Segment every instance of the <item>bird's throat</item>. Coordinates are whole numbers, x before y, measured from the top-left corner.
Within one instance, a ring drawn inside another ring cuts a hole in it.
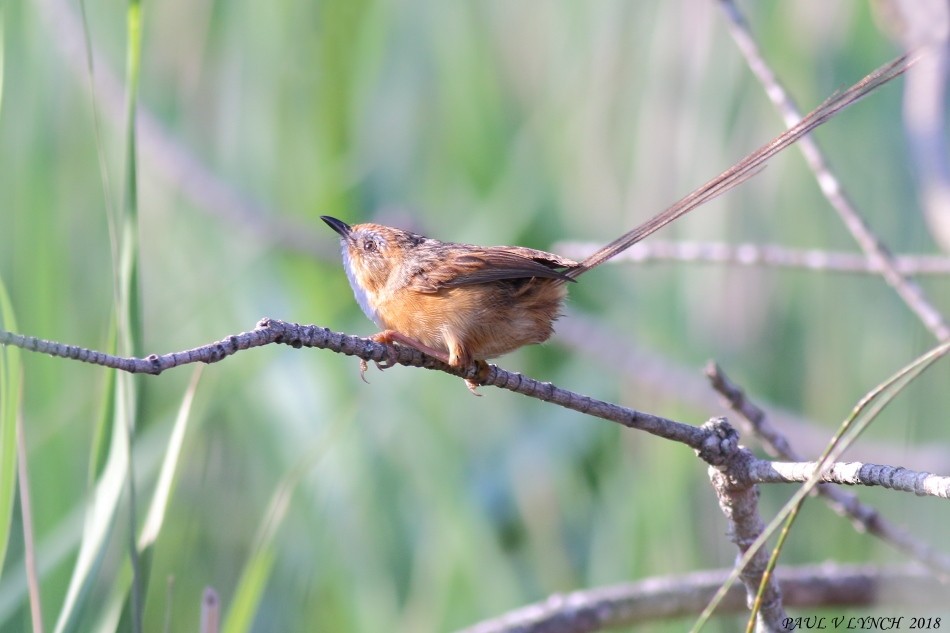
[[[366,316],[378,327],[383,327],[380,321],[378,313],[370,301],[368,293],[361,285],[358,280],[347,249],[347,245],[344,243],[342,249],[342,258],[346,274],[357,301]]]

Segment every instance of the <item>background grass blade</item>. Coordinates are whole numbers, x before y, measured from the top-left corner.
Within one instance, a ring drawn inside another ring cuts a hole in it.
[[[3,566],[11,536],[11,521],[16,489],[16,420],[21,406],[22,390],[22,367],[20,350],[14,347],[0,346],[0,570]],[[8,293],[1,277],[0,280],[0,328],[17,331],[14,314]],[[2,26],[2,13],[0,13],[0,26]]]
[[[153,548],[161,531],[179,465],[185,438],[191,416],[192,407],[202,371],[201,365],[192,374],[192,378],[181,403],[165,448],[161,466],[146,518],[137,541],[138,566],[142,581],[141,592],[147,593],[151,578]],[[126,631],[131,629],[133,614],[128,601],[132,583],[131,567],[123,567],[122,573],[112,586],[111,594],[95,627],[95,631]]]
[[[138,413],[137,378],[127,375],[118,375],[107,379],[107,385],[114,386],[114,401],[111,406],[110,422],[101,424],[99,428],[109,427],[108,455],[89,503],[80,551],[56,628],[57,633],[74,630],[87,605],[86,598],[95,579],[97,569],[110,546],[123,492],[127,493],[126,531],[129,540],[126,555],[131,564],[131,586],[129,598],[132,614],[131,631],[141,631],[142,613],[142,591],[136,539],[136,497],[131,452]],[[127,9],[126,119],[125,190],[122,209],[120,244],[111,251],[119,253],[119,260],[113,263],[117,280],[115,300],[117,349],[124,354],[138,354],[141,347],[142,333],[138,276],[138,229],[135,113],[141,54],[141,8],[139,2],[132,0]],[[102,444],[98,440],[93,443],[91,464],[99,463]],[[85,615],[91,618],[102,617],[105,607],[100,602],[94,612]]]
[[[109,453],[104,469],[92,492],[87,505],[83,530],[83,537],[66,596],[55,629],[56,633],[65,633],[76,630],[82,610],[86,605],[86,598],[95,579],[96,572],[109,546],[119,505],[128,475],[129,457],[125,423],[113,423],[111,435]],[[116,388],[116,416],[124,421],[122,412],[127,410],[124,402],[127,396],[127,389],[119,382]]]

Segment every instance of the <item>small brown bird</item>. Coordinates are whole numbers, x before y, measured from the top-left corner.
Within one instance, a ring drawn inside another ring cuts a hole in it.
[[[437,240],[396,228],[370,223],[351,226],[333,217],[320,216],[341,238],[343,263],[355,296],[363,311],[382,331],[371,338],[377,342],[406,344],[459,369],[489,359],[506,354],[525,345],[546,341],[553,334],[553,323],[560,314],[568,283],[683,215],[736,186],[757,173],[766,161],[855,101],[902,73],[911,62],[902,57],[826,101],[786,132],[656,216],[597,251],[581,263],[551,253],[518,246],[483,247]],[[471,390],[477,383],[467,381]]]
[[[518,246],[485,247],[440,241],[403,230],[375,224],[361,224],[352,227],[334,217],[322,216],[323,220],[342,236],[344,266],[358,302],[366,315],[384,330],[372,338],[379,342],[396,342],[414,347],[454,367],[468,366],[472,361],[498,357],[527,344],[543,342],[550,337],[566,293],[565,282],[573,280],[566,271],[577,271],[581,264],[554,254]]]

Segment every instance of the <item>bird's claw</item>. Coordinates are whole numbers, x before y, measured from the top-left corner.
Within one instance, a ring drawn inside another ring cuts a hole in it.
[[[475,370],[474,375],[470,378],[466,378],[464,379],[466,386],[471,393],[476,396],[482,396],[476,390],[488,376],[489,366],[487,362],[483,360],[474,360]]]
[[[380,371],[388,369],[398,364],[398,358],[399,352],[394,348],[390,342],[386,341],[376,341],[388,346],[387,347],[386,357],[380,360],[373,360],[374,364]],[[365,374],[368,369],[368,362],[364,359],[360,359],[359,367],[361,379],[368,384],[368,380],[365,378]]]

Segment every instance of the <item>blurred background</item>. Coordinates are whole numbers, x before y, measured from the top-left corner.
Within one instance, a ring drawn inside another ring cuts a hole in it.
[[[560,240],[608,241],[654,214],[782,131],[782,123],[736,50],[716,3],[700,0],[565,2],[325,0],[256,2],[145,2],[139,129],[140,273],[145,351],[162,353],[194,347],[248,329],[265,315],[364,336],[376,332],[355,303],[339,261],[337,238],[317,216],[387,223],[450,241],[554,249]],[[145,604],[145,630],[196,630],[203,587],[214,586],[239,631],[439,631],[460,628],[557,592],[731,565],[735,555],[702,464],[684,447],[488,387],[473,399],[458,378],[401,366],[360,380],[356,359],[321,351],[271,346],[236,355],[203,371],[162,530],[154,547]],[[863,394],[935,343],[931,335],[879,277],[670,262],[606,265],[571,287],[569,311],[552,340],[499,359],[500,365],[581,393],[694,424],[725,412],[702,380],[702,365],[714,358],[759,402],[781,412],[790,441],[811,457]],[[98,349],[107,343],[114,314],[114,271],[106,207],[121,205],[125,164],[121,78],[125,52],[125,4],[92,0],[85,5],[95,62],[91,79],[76,4],[61,0],[13,1],[3,4],[3,98],[0,116],[0,269],[23,333]],[[27,353],[23,409],[45,618],[55,622],[76,561],[98,418],[103,415],[108,370]],[[804,111],[899,53],[867,4],[801,0],[745,7],[765,55]],[[816,136],[857,206],[894,252],[937,253],[921,218],[900,118],[901,82],[894,82],[823,127]],[[856,247],[793,147],[748,183],[658,234],[657,239],[740,242],[855,252]],[[847,458],[946,473],[950,367],[939,363],[886,411]],[[142,498],[148,500],[191,370],[184,368],[142,379],[133,462]],[[902,556],[810,501],[783,558],[792,563],[904,561]],[[861,490],[861,496],[922,539],[946,543],[947,504],[901,494]],[[128,522],[119,518],[89,590],[78,630],[94,630],[101,603],[127,568]],[[19,537],[12,539],[0,582],[0,631],[29,630]],[[944,314],[950,306],[947,279],[920,280]],[[763,490],[762,510],[773,513],[794,489],[774,485]],[[637,630],[681,631],[682,620]],[[736,621],[720,620],[711,630],[735,631]]]

